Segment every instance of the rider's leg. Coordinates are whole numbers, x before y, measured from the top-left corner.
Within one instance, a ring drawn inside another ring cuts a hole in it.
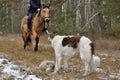
[[[28,13],[29,18],[28,18],[27,22],[28,28],[28,32],[32,31],[32,21],[33,13]]]

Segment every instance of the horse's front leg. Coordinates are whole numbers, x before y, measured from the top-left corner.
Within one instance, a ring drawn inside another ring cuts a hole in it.
[[[24,42],[24,46],[23,46],[25,50],[27,44],[26,43],[26,37],[24,36],[27,36],[23,33],[22,32],[22,37]]]
[[[39,37],[37,35],[35,39],[36,41],[36,42],[35,46],[34,51],[38,51],[38,49]]]

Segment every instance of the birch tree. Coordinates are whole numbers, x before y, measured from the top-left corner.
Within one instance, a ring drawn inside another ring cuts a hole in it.
[[[77,1],[78,5],[77,3],[76,15],[76,27],[81,29],[81,15],[80,10],[81,2],[80,1],[82,0],[79,0]]]

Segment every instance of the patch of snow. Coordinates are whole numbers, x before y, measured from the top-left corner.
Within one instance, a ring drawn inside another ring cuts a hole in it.
[[[112,73],[108,76],[111,78],[113,78],[120,79],[120,72],[118,73]]]
[[[108,53],[102,53],[99,55],[107,57],[108,55]]]
[[[105,60],[107,58],[102,58],[102,60]]]
[[[112,58],[109,60],[115,62],[117,60],[114,58]]]
[[[39,78],[38,78],[34,75],[29,75],[23,80],[43,80]]]
[[[0,67],[1,73],[0,80],[5,80],[11,77],[15,79],[13,80],[42,80],[42,79],[37,77],[34,75],[28,75],[28,72],[31,70],[28,68],[23,66],[17,65],[16,65],[8,60],[7,58],[2,55],[0,55]]]
[[[104,72],[104,70],[100,68],[96,68],[96,72]]]
[[[15,41],[15,39],[10,39],[10,41]]]

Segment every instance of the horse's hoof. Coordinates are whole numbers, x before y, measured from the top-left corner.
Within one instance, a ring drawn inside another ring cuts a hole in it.
[[[26,45],[24,45],[24,49],[26,49]]]
[[[38,52],[38,48],[34,48],[35,53],[37,50]]]

